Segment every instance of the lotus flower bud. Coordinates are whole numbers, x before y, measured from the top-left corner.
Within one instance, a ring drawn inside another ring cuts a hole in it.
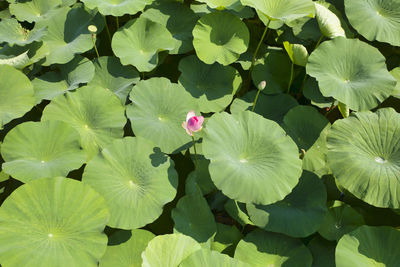
[[[258,88],[261,92],[262,91],[265,89],[266,85],[266,81],[264,80],[265,81],[261,81],[258,86]]]
[[[193,111],[189,111],[186,117],[186,121],[182,123],[182,126],[190,136],[193,136],[193,132],[197,132],[201,130],[202,129],[202,125],[204,121],[204,117],[202,116],[196,116],[194,111],[192,110]]]

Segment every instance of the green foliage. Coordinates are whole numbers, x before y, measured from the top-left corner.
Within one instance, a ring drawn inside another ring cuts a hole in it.
[[[5,267],[89,267],[176,267],[281,266],[286,267],[399,266],[400,182],[400,0],[56,0],[2,0],[0,6],[0,264]]]

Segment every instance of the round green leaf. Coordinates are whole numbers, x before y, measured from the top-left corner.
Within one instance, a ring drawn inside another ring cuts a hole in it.
[[[132,123],[132,128],[136,136],[141,136],[153,141],[164,153],[176,153],[191,145],[191,138],[182,127],[182,123],[185,119],[188,112],[197,109],[197,104],[194,99],[181,85],[171,83],[167,78],[151,78],[151,79],[139,82],[132,90],[130,94],[130,99],[133,103],[127,107],[127,115]]]
[[[272,120],[280,124],[282,122],[285,115],[289,110],[298,105],[297,101],[294,98],[287,94],[267,95],[260,93],[255,107],[254,112],[258,114],[263,116],[264,118]],[[257,91],[250,91],[245,95],[241,98],[236,98],[230,107],[231,113],[237,113],[241,112],[245,110],[251,110]]]
[[[50,100],[58,96],[63,94],[68,91],[78,88],[81,83],[86,83],[92,79],[94,75],[94,66],[88,59],[78,55],[72,60],[66,64],[62,65],[52,65],[58,67],[58,71],[51,71],[44,74],[33,79],[32,83],[34,87],[36,102],[39,103],[42,99]]]
[[[316,78],[319,84],[320,90],[325,97],[331,96],[345,104],[351,109],[356,111],[372,109],[391,95],[396,85],[396,81],[387,70],[385,62],[385,57],[375,48],[357,39],[347,39],[342,37],[338,37],[332,40],[324,42],[310,55],[306,68],[308,74]]]
[[[21,72],[8,65],[0,65],[0,129],[2,129],[4,125],[14,119],[23,116],[27,112],[34,106],[35,102],[33,87],[29,79]]]
[[[318,236],[316,236],[308,243],[307,247],[311,252],[313,259],[313,263],[311,267],[335,267],[335,253],[336,243],[334,242],[330,242]]]
[[[204,155],[211,161],[209,168],[212,179],[217,188],[229,197],[242,202],[268,205],[282,199],[289,194],[298,182],[301,172],[301,161],[298,157],[297,147],[293,141],[278,124],[250,111],[230,115],[226,113],[216,113],[208,120],[202,146]]]
[[[255,8],[257,11],[261,12],[271,20],[280,20],[286,23],[286,22],[290,21],[306,16],[314,16],[315,10],[314,3],[310,0],[241,0],[242,4]]]
[[[62,0],[35,0],[25,1],[11,0],[9,7],[10,13],[16,17],[20,21],[36,22],[45,21],[56,13],[58,8],[62,4]]]
[[[40,179],[33,181],[18,188],[5,200],[0,209],[0,260],[3,266],[41,266],[45,267],[96,266],[98,261],[105,251],[107,244],[107,237],[103,232],[109,216],[107,208],[102,197],[88,186],[78,181],[61,177]]]
[[[395,46],[400,46],[400,2],[397,0],[344,0],[345,6],[346,14],[351,24],[362,36],[371,41],[376,40],[389,43]]]
[[[134,65],[140,72],[151,71],[158,65],[158,52],[165,50],[173,50],[176,44],[175,40],[165,26],[142,17],[138,17],[140,18],[132,20],[126,24],[119,31],[114,34],[112,41],[112,49],[116,56],[120,58],[123,65]]]
[[[330,38],[334,38],[339,36],[346,37],[344,29],[341,26],[341,22],[337,16],[333,12],[323,5],[318,3],[315,3],[316,13],[316,18],[321,32],[325,37]]]
[[[335,260],[338,267],[349,267],[358,266],[373,267],[377,266],[396,267],[400,265],[400,252],[398,249],[398,245],[400,242],[400,232],[393,228],[384,226],[382,227],[373,227],[364,225],[352,232],[343,236],[339,241],[336,250]]]
[[[158,23],[164,25],[172,35],[175,40],[175,48],[168,53],[171,54],[181,54],[186,53],[194,49],[192,44],[193,38],[192,31],[198,19],[195,13],[188,7],[180,3],[168,2],[161,2],[153,5],[142,14],[141,16]]]
[[[203,267],[207,266],[220,267],[250,267],[250,265],[230,257],[228,255],[222,254],[216,251],[212,251],[208,249],[202,249],[196,251],[190,255],[184,260],[182,262],[179,266],[182,267]]]
[[[328,162],[332,170],[333,174],[337,179],[340,185],[362,200],[376,207],[381,207],[400,208],[400,174],[399,172],[400,164],[399,160],[400,156],[400,114],[396,113],[392,108],[386,108],[380,109],[375,113],[369,112],[357,112],[355,115],[348,118],[336,121],[333,125],[327,139],[328,149]]]
[[[228,65],[236,61],[242,53],[246,52],[249,44],[250,34],[246,26],[239,18],[232,14],[227,12],[213,12],[202,17],[197,23],[193,30],[193,34],[194,38],[193,43],[197,55],[201,60],[207,64],[212,64],[217,62],[223,65]]]
[[[326,212],[326,202],[327,196],[325,186],[317,176],[309,172],[304,172],[298,184],[286,198],[278,202],[268,205],[261,205],[247,204],[247,210],[250,216],[251,221],[257,226],[265,230],[274,232],[283,233],[290,236],[297,237],[306,237],[317,231],[325,216]],[[294,220],[297,223],[293,224]]]
[[[311,266],[312,258],[308,249],[304,246],[300,240],[294,239],[281,234],[267,232],[257,229],[250,233],[242,240],[238,244],[235,253],[234,258],[250,264],[254,267],[277,266],[275,267],[286,266],[291,266],[306,267]]]
[[[151,4],[155,0],[133,0],[135,1],[129,0],[81,0],[88,8],[93,9],[97,8],[101,14],[106,15],[111,15],[117,17],[127,14],[133,15],[139,12],[143,11],[146,6]]]
[[[88,84],[102,87],[108,89],[116,94],[123,104],[125,104],[128,95],[132,88],[132,85],[139,81],[139,74],[135,68],[131,66],[123,66],[118,58],[114,57],[100,57],[94,61],[95,73],[93,78]]]
[[[171,216],[174,221],[174,230],[183,234],[190,236],[200,243],[207,242],[216,232],[216,225],[213,214],[210,209],[206,200],[202,195],[200,191],[197,191],[184,196],[185,197],[180,198],[175,208],[171,211]]]
[[[42,37],[46,34],[46,28],[41,28],[37,29],[36,27],[30,31],[25,29],[20,25],[16,19],[3,19],[0,23],[0,43],[5,42],[11,45],[17,44],[18,45],[24,45],[29,44],[35,41],[40,41]]]
[[[256,86],[263,81],[267,81],[266,87],[263,91],[263,93],[268,94],[274,94],[281,93],[287,90],[289,84],[290,76],[291,62],[289,58],[285,54],[280,51],[270,49],[268,52],[263,55],[261,61],[256,64],[252,72],[252,79],[255,86]]]
[[[148,231],[140,229],[135,229],[130,232],[131,236],[127,241],[121,244],[113,246],[108,246],[106,251],[104,255],[101,259],[99,265],[101,267],[123,267],[142,266],[142,261],[141,254],[147,246],[149,241],[153,239],[155,235]],[[123,231],[118,231],[109,238],[112,239]]]
[[[57,120],[66,122],[75,128],[79,133],[81,137],[81,144],[87,155],[87,160],[98,154],[99,150],[118,138],[122,138],[124,133],[123,128],[126,123],[125,110],[124,106],[120,103],[119,99],[111,92],[96,86],[86,86],[79,88],[76,92],[68,93],[65,95],[61,95],[54,99],[43,111],[42,120]]]
[[[145,267],[178,267],[181,262],[190,255],[194,252],[201,249],[200,244],[190,237],[178,233],[173,234],[156,236],[156,237],[149,242],[147,247],[142,254],[143,263],[142,266]]]
[[[46,177],[65,176],[72,170],[79,168],[85,162],[85,153],[80,147],[80,141],[79,134],[70,126],[64,122],[56,121],[47,121],[45,122],[26,122],[18,125],[7,134],[2,145],[1,155],[5,161],[2,166],[3,170],[14,178],[24,182]]]
[[[364,220],[362,216],[355,210],[350,206],[340,201],[335,201],[329,204],[329,208],[324,220],[321,225],[320,229],[318,231],[321,236],[328,240],[334,241],[338,241],[342,236],[354,230],[358,227],[364,224]]]
[[[90,185],[104,197],[110,210],[111,216],[108,225],[115,228],[128,229],[140,228],[152,222],[160,216],[164,205],[175,198],[178,179],[173,163],[167,156],[157,150],[151,142],[141,137],[125,137],[124,139],[116,140],[105,148],[94,158],[88,163],[83,174],[82,181]]]
[[[309,150],[313,145],[319,137],[322,131],[326,128],[329,123],[328,119],[327,119],[313,107],[309,106],[296,106],[290,110],[285,116],[283,120],[285,129],[289,135],[296,143],[300,149]]]
[[[222,111],[231,103],[233,96],[242,84],[242,80],[241,76],[237,70],[230,66],[223,66],[217,63],[210,65],[204,63],[195,56],[193,55],[181,59],[179,65],[179,70],[182,74],[179,78],[179,82],[193,97],[198,99],[200,111],[205,113]]]
[[[98,13],[90,13],[80,6],[74,8],[64,7],[57,9],[56,13],[47,20],[37,23],[37,27],[47,27],[48,31],[42,40],[48,47],[51,53],[46,58],[46,60],[43,64],[47,66],[57,63],[58,64],[64,64],[72,60],[75,54],[79,54],[87,51],[93,48],[92,36],[88,29],[88,25],[95,25],[100,31],[103,21],[101,17]]]

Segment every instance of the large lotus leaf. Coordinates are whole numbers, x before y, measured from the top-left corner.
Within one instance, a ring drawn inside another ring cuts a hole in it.
[[[371,41],[376,40],[389,43],[395,46],[400,46],[400,2],[397,0],[344,0],[345,6],[346,14],[351,24],[362,36]]]
[[[46,28],[41,28],[37,29],[35,28],[29,31],[30,30],[25,29],[20,25],[16,19],[3,19],[0,23],[0,43],[5,42],[11,45],[17,44],[18,45],[24,45],[29,44],[35,41],[40,41],[42,37],[46,34]]]
[[[87,86],[79,88],[76,92],[70,92],[65,95],[61,95],[54,99],[43,111],[42,120],[57,120],[66,122],[75,128],[79,133],[81,137],[81,144],[87,155],[87,160],[90,160],[93,156],[97,155],[100,149],[105,147],[115,139],[122,138],[124,133],[123,128],[127,121],[125,114],[125,109],[116,96],[111,92],[103,88],[95,86]]]
[[[296,106],[290,110],[285,116],[283,121],[284,123],[284,127],[287,132],[296,143],[300,149],[309,150],[313,145],[319,137],[322,131],[326,128],[329,123],[329,121],[313,107],[309,106]]]
[[[200,243],[207,242],[216,232],[216,225],[213,214],[210,209],[206,200],[202,195],[200,190],[196,190],[195,192],[188,194],[181,198],[179,200],[175,208],[171,211],[171,216],[174,221],[174,231],[190,236]]]
[[[252,8],[242,5],[239,0],[225,0],[201,0],[196,2],[203,2],[207,4],[194,3],[189,6],[197,15],[202,16],[217,11],[228,12],[242,19],[246,19],[254,17],[254,12]],[[222,2],[222,7],[221,5],[215,8],[211,8],[210,6],[214,6]],[[229,3],[233,3],[230,6]]]
[[[315,236],[308,244],[307,246],[311,253],[313,258],[313,263],[311,267],[335,267],[335,253],[336,243],[334,242],[330,242],[318,236]]]
[[[147,247],[142,254],[143,263],[141,267],[178,267],[181,262],[190,255],[194,252],[201,249],[200,244],[190,237],[178,233],[173,234],[156,236],[156,237],[149,242]]]
[[[239,18],[232,14],[227,12],[214,12],[203,16],[197,23],[193,31],[194,38],[193,43],[197,55],[201,60],[207,64],[212,64],[217,62],[223,65],[228,65],[236,61],[242,53],[246,52],[248,48],[250,36],[249,30],[244,23]]]
[[[88,8],[93,9],[98,9],[101,14],[106,15],[111,15],[117,17],[122,16],[126,14],[130,14],[133,15],[139,12],[143,11],[146,6],[151,4],[155,0],[81,0]]]
[[[343,37],[337,37],[332,40],[324,42],[310,55],[306,68],[308,74],[316,78],[319,84],[320,90],[325,97],[331,96],[345,104],[351,109],[356,111],[372,109],[392,94],[396,84],[396,80],[391,76],[386,67],[385,58],[377,49],[357,39],[347,39]]]
[[[266,86],[262,93],[269,94],[275,94],[280,93],[287,90],[290,78],[291,61],[284,53],[275,50],[269,49],[268,52],[263,55],[261,62],[256,64],[252,72],[252,77],[253,81],[256,86],[262,81],[267,81]]]
[[[108,246],[106,251],[104,255],[101,259],[99,265],[101,267],[126,267],[141,266],[142,262],[141,254],[147,246],[149,241],[153,239],[155,235],[148,231],[140,229],[135,229],[131,231],[131,237],[127,241],[123,243],[118,245]],[[121,230],[112,235],[109,239],[114,239],[116,235],[120,235]]]
[[[50,100],[58,96],[63,94],[68,91],[78,88],[80,84],[89,82],[93,78],[95,70],[93,64],[89,60],[78,55],[72,60],[66,64],[57,66],[57,70],[48,72],[44,74],[33,79],[32,82],[34,88],[36,100],[37,103],[41,102],[43,99]]]
[[[251,221],[257,226],[268,231],[283,233],[290,236],[297,237],[305,237],[317,231],[325,216],[326,212],[326,202],[327,196],[324,184],[317,176],[309,172],[304,172],[298,184],[288,196],[284,200],[268,205],[261,205],[247,204],[247,210],[250,216]]]
[[[261,12],[265,15],[271,20],[280,20],[286,23],[286,22],[290,21],[306,16],[314,16],[315,10],[314,3],[310,0],[241,0],[242,4],[252,7]]]
[[[341,22],[337,16],[325,6],[318,3],[315,3],[316,14],[316,18],[321,32],[325,37],[330,38],[334,38],[339,36],[346,37],[344,29],[341,26]]]
[[[400,164],[399,160],[400,156],[400,115],[390,108],[384,109],[379,109],[376,113],[368,112],[357,112],[354,116],[341,120],[335,122],[332,127],[328,136],[327,142],[328,146],[328,163],[332,170],[333,174],[337,179],[340,185],[362,200],[376,207],[381,207],[400,208],[400,174],[399,172]]]
[[[390,72],[393,77],[397,80],[397,84],[394,91],[393,92],[393,96],[398,97],[396,98],[400,98],[400,67],[399,67],[392,69]]]
[[[188,7],[179,3],[169,2],[161,2],[153,5],[140,16],[161,24],[165,26],[172,35],[175,40],[175,48],[168,53],[173,54],[182,54],[190,51],[194,48],[192,43],[193,39],[192,31],[198,19],[195,13]]]
[[[184,260],[182,262],[178,267],[203,267],[207,266],[218,267],[250,267],[251,265],[230,257],[228,255],[222,254],[216,251],[212,251],[208,249],[202,249],[196,251],[190,255]]]
[[[125,104],[128,95],[132,88],[132,85],[139,81],[139,74],[135,68],[131,66],[123,66],[118,58],[114,57],[101,57],[95,60],[94,63],[95,71],[93,79],[87,85],[93,85],[102,87],[108,89],[116,94],[123,104]]]
[[[234,252],[234,250],[238,242],[241,240],[242,236],[241,232],[233,225],[228,225],[220,223],[217,223],[217,232],[213,239],[211,243],[211,249],[222,253],[228,254],[228,252]]]
[[[19,46],[15,45],[11,46],[10,45],[6,45],[0,49],[0,65],[9,65],[21,70],[28,66],[41,60],[49,55],[50,51],[47,45],[42,42],[34,42],[24,46]]]
[[[173,50],[176,45],[175,39],[173,37],[166,27],[161,24],[152,21],[143,17],[138,17],[140,18],[132,20],[126,24],[119,31],[114,34],[112,41],[112,49],[116,56],[120,58],[123,65],[132,65],[142,72],[147,72],[153,70],[157,65],[159,60],[158,55],[159,52],[165,50]]]
[[[18,188],[5,200],[0,209],[0,260],[3,266],[27,266],[60,267],[81,266],[96,267],[98,261],[105,251],[107,244],[107,236],[103,233],[109,214],[103,198],[96,192],[88,186],[78,181],[61,177],[55,178],[44,178],[33,181]]]
[[[47,66],[55,63],[60,64],[64,64],[72,60],[75,54],[79,54],[87,51],[93,48],[93,44],[91,34],[88,30],[88,25],[96,25],[100,31],[103,26],[103,21],[100,14],[90,13],[82,7],[68,8],[70,7],[62,7],[50,18],[48,20],[37,23],[37,27],[47,27],[48,31],[46,35],[42,38],[43,42],[47,45],[51,52],[46,58],[46,60],[43,64]]]
[[[179,63],[179,70],[182,74],[179,78],[179,82],[192,96],[198,100],[200,111],[205,113],[222,111],[230,104],[236,91],[242,86],[242,79],[240,73],[234,68],[230,66],[223,66],[217,63],[210,65],[206,64],[199,60],[196,56],[193,55],[188,57],[181,59]]]
[[[24,1],[12,0],[9,7],[10,13],[16,17],[20,21],[36,22],[45,21],[55,14],[57,12],[57,8],[62,5],[62,0],[30,0]]]
[[[1,155],[5,161],[2,166],[3,170],[14,178],[24,182],[46,177],[66,176],[72,170],[79,168],[85,162],[85,153],[80,147],[80,141],[79,134],[70,126],[64,122],[56,121],[47,121],[45,122],[25,122],[16,126],[6,136],[2,145]]]
[[[34,106],[35,102],[33,87],[29,79],[21,72],[10,66],[6,65],[0,65],[0,129],[2,129],[4,125],[14,119],[23,116],[27,112]]]
[[[343,236],[339,241],[336,250],[335,260],[337,267],[351,267],[358,266],[373,267],[377,266],[394,267],[400,266],[400,252],[397,245],[400,243],[400,232],[393,228],[384,226],[382,227],[373,227],[364,225],[352,232]]]
[[[285,115],[289,110],[298,105],[297,101],[294,98],[287,94],[267,95],[260,93],[255,107],[254,112],[261,115],[266,118],[274,121],[281,124]],[[245,95],[241,98],[236,98],[230,107],[231,113],[237,113],[241,112],[245,110],[251,110],[257,91],[250,91]]]
[[[83,174],[83,182],[90,185],[104,197],[110,210],[111,216],[108,225],[115,228],[128,229],[140,228],[152,222],[160,216],[164,205],[173,200],[176,194],[177,182],[178,178],[172,160],[156,149],[153,143],[141,137],[126,137],[123,139],[114,141],[101,151],[101,153],[91,160],[87,165]]]
[[[167,78],[151,78],[151,79],[139,82],[132,90],[130,94],[130,99],[133,103],[127,107],[127,115],[132,123],[132,128],[136,136],[142,136],[152,141],[166,153],[176,153],[184,149],[187,145],[191,146],[191,138],[182,127],[182,123],[185,119],[188,112],[197,109],[197,104],[194,99],[181,85],[171,83]]]
[[[209,168],[213,182],[224,194],[231,198],[242,202],[268,205],[282,199],[289,194],[298,182],[301,172],[301,160],[299,160],[297,147],[293,141],[278,124],[250,111],[245,111],[231,115],[224,113],[216,113],[208,120],[202,146],[204,155],[211,161]]]
[[[238,243],[235,253],[234,258],[250,264],[254,267],[276,266],[277,267],[284,266],[282,267],[288,266],[307,267],[311,266],[312,261],[312,257],[308,249],[304,246],[300,240],[291,238],[284,235],[264,231],[257,229],[246,235],[246,237]]]
[[[199,2],[201,2],[205,3],[211,8],[219,10],[230,9],[234,9],[236,6],[241,5],[240,0],[199,0]]]
[[[338,241],[342,236],[354,230],[358,227],[364,224],[364,220],[362,216],[355,210],[351,206],[339,201],[335,201],[329,204],[329,208],[324,220],[321,225],[320,229],[318,231],[322,237],[328,240],[334,241]]]

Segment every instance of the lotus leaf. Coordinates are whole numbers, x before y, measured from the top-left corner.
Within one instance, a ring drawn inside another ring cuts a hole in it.
[[[98,261],[105,251],[107,244],[107,236],[102,232],[109,218],[109,213],[103,198],[89,186],[79,181],[61,177],[55,178],[44,178],[33,181],[21,186],[12,193],[1,206],[0,211],[0,260],[4,266],[29,266],[58,267],[81,266],[96,267]]]
[[[308,74],[316,78],[318,82],[320,90],[325,97],[332,97],[347,105],[350,109],[358,111],[363,110],[367,110],[375,107],[380,103],[391,95],[396,85],[396,81],[387,70],[384,56],[375,48],[363,42],[356,39],[347,39],[343,37],[338,37],[332,40],[324,42],[310,55],[308,63],[306,67]]]
[[[32,84],[28,78],[21,72],[10,66],[6,65],[0,65],[0,129],[2,129],[4,125],[14,119],[21,117],[33,107],[35,102],[33,88]]]
[[[226,66],[236,61],[242,53],[246,52],[247,48],[248,48],[250,36],[249,31],[244,23],[238,18],[232,14],[227,12],[213,12],[202,17],[197,23],[193,30],[193,37],[194,35],[193,45],[196,51],[198,58],[207,64],[212,64],[216,62]]]
[[[83,0],[84,4],[91,9],[97,8],[101,14],[106,15],[111,15],[116,17],[126,15],[124,14],[129,14],[133,15],[139,12],[143,11],[146,6],[151,4],[155,0],[133,0],[135,1],[129,0]]]
[[[276,123],[250,111],[230,115],[226,113],[216,113],[207,121],[206,132],[202,146],[204,155],[211,161],[209,167],[211,178],[215,184],[223,193],[229,197],[242,202],[267,205],[282,199],[289,194],[297,183],[301,174],[301,163],[296,152],[297,146],[286,134],[284,130]]]
[[[199,107],[201,112],[218,112],[224,110],[231,102],[235,93],[242,86],[242,78],[237,70],[230,66],[223,66],[217,63],[210,65],[204,63],[195,56],[189,56],[181,60],[179,64],[179,69],[182,73],[179,78],[179,82],[194,98],[198,99]]]
[[[97,155],[100,149],[105,147],[114,140],[123,137],[123,128],[126,123],[125,111],[124,107],[113,93],[103,88],[95,86],[86,86],[80,88],[75,92],[69,92],[65,95],[61,95],[55,98],[43,111],[42,120],[57,120],[66,122],[75,128],[79,133],[81,137],[81,143],[83,148],[86,152],[88,160]]]
[[[88,184],[101,194],[105,199],[111,215],[108,225],[115,228],[128,229],[140,228],[154,221],[161,215],[163,206],[167,203],[173,200],[176,194],[177,182],[177,174],[174,168],[173,162],[165,155],[158,150],[152,142],[140,137],[126,137],[123,139],[114,141],[104,148],[96,157],[89,161],[83,174],[83,182]]]

